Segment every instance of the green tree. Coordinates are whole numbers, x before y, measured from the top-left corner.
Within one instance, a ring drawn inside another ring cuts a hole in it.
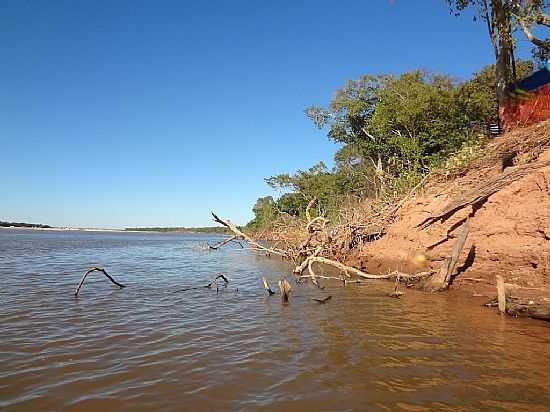
[[[252,229],[257,229],[265,226],[275,218],[278,212],[272,195],[258,198],[252,210],[255,216],[253,220],[247,224],[247,228]]]
[[[294,192],[289,192],[291,193],[286,193],[279,197],[279,198],[276,202],[276,206],[279,212],[284,213],[297,217],[303,214],[307,205],[307,202],[302,194]]]
[[[306,109],[306,113],[313,121],[317,127],[329,127],[328,138],[346,145],[339,153],[349,163],[362,164],[365,172],[371,173],[377,167],[398,175],[406,166],[425,170],[442,156],[457,149],[467,137],[468,118],[456,106],[458,87],[448,76],[429,73],[425,71],[414,71],[398,76],[364,76],[358,80],[347,82],[345,86],[336,93],[328,108],[312,107]]]
[[[471,124],[479,129],[483,130],[489,120],[497,115],[498,111],[496,96],[496,69],[494,64],[486,66],[478,72],[474,74],[472,78],[460,86],[458,92],[458,109],[465,114]],[[516,65],[517,74],[519,78],[525,77],[533,71],[534,66],[531,61],[518,61]]]
[[[300,195],[300,197],[293,197],[293,201],[296,203],[297,208],[300,212],[305,210],[305,206],[311,199],[315,198],[324,210],[328,212],[334,211],[337,206],[339,201],[338,196],[343,193],[338,183],[338,175],[327,168],[323,161],[306,170],[299,170],[293,175],[286,174],[281,174],[267,178],[266,181],[268,185],[277,190],[281,190]],[[282,202],[288,202],[287,198]]]
[[[542,0],[447,0],[450,9],[457,15],[470,8],[474,10],[476,17],[482,20],[487,26],[489,37],[495,53],[496,69],[496,88],[497,98],[500,103],[505,97],[506,88],[514,79],[515,70],[514,65],[514,39],[513,34],[516,29],[520,27],[526,38],[536,46],[535,55],[550,51],[550,40],[537,38],[533,33],[531,26],[550,27],[550,17],[546,12],[549,2]]]

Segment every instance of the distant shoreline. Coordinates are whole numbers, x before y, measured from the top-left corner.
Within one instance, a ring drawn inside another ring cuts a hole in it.
[[[81,228],[59,227],[34,227],[12,226],[0,226],[0,229],[10,229],[25,230],[48,231],[82,231],[105,232],[125,232],[125,229],[113,229],[91,228]]]
[[[225,234],[230,232],[224,227],[197,227],[193,228],[179,227],[135,227],[133,228],[125,228],[124,231],[129,232],[146,232],[169,233],[206,233]]]
[[[150,233],[167,234],[180,233],[203,234],[223,234],[228,233],[222,228],[218,228],[214,227],[210,228],[197,228],[197,230],[189,229],[182,230],[173,228],[157,228],[160,230],[154,230],[155,228],[132,228],[118,229],[96,228],[82,228],[60,227],[36,227],[14,226],[0,226],[0,229],[46,231],[71,232],[103,232],[126,233]]]

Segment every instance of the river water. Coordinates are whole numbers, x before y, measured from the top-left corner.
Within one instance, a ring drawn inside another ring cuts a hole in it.
[[[207,240],[214,241],[220,237],[203,235],[36,231],[0,229],[0,410],[10,411],[352,411],[550,411],[550,325],[541,321],[503,318],[476,302],[453,293],[432,295],[410,291],[400,300],[387,297],[389,283],[379,282],[343,287],[329,285],[322,291],[306,286],[294,286],[289,305],[282,305],[278,295],[268,297],[261,286],[261,276],[266,276],[274,287],[281,276],[290,273],[290,268],[276,260],[260,257],[235,245],[211,253],[199,247]],[[102,266],[127,288],[117,289],[100,273],[91,274],[76,299],[73,292],[84,271],[93,266]],[[219,271],[231,279],[228,288],[183,289],[204,285]],[[333,296],[327,304],[319,305],[311,297]]]

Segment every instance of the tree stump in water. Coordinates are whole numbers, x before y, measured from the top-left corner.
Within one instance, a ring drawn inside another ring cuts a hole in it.
[[[287,279],[283,278],[283,279],[279,280],[278,284],[281,292],[282,302],[286,305],[289,301],[289,294],[291,290],[291,286]]]

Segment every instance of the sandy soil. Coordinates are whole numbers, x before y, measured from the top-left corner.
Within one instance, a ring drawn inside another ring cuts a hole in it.
[[[486,155],[465,169],[457,172],[452,176],[438,177],[429,182],[423,192],[412,198],[403,205],[395,221],[388,229],[387,234],[378,241],[368,244],[349,258],[348,262],[371,273],[383,273],[394,270],[399,270],[412,273],[428,269],[439,270],[442,260],[449,256],[454,242],[461,230],[461,221],[473,212],[470,206],[457,212],[446,221],[435,223],[424,229],[417,228],[419,224],[432,213],[442,208],[459,195],[500,174],[505,168],[536,161],[550,160],[550,121],[527,128],[517,130],[499,137],[489,145]],[[468,289],[494,289],[495,274],[504,275],[505,281],[526,287],[541,287],[550,289],[550,167],[545,167],[529,174],[489,197],[486,203],[474,213],[470,220],[470,233],[460,259],[461,273],[456,277],[453,287],[462,286]]]

